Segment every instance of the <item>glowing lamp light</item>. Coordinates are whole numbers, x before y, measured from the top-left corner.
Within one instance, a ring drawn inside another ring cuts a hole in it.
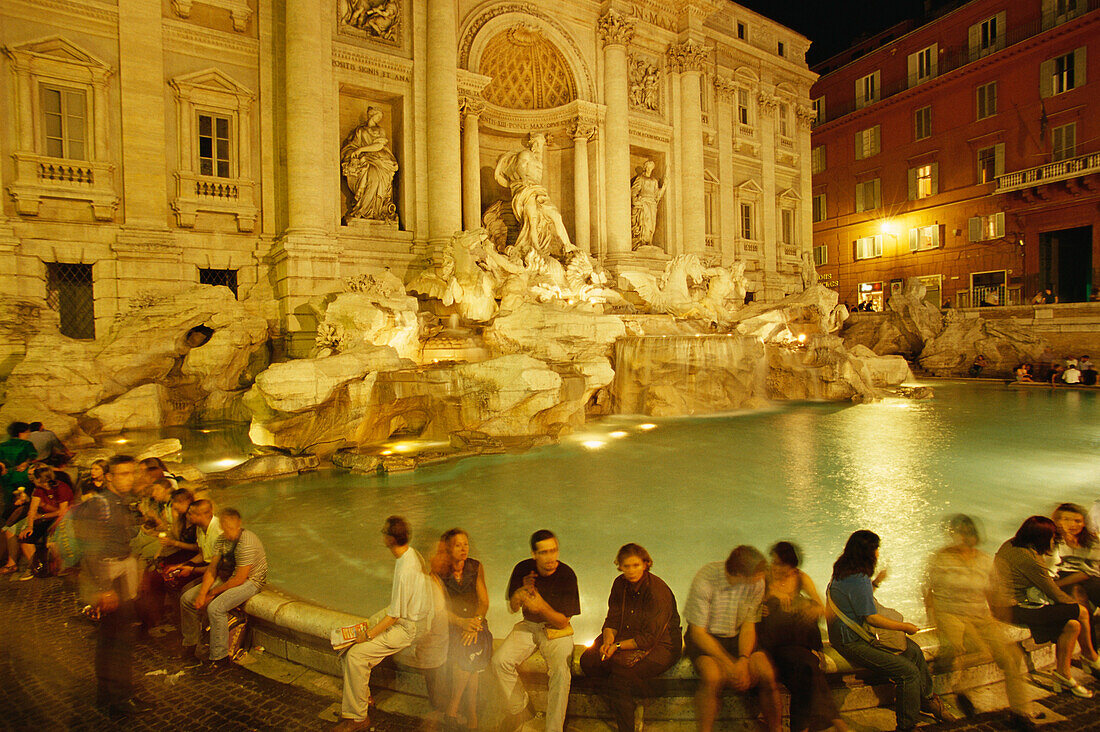
[[[628,433],[626,431],[618,430],[610,433],[609,436],[615,438],[620,439],[628,436]]]
[[[600,449],[606,445],[606,442],[599,440],[587,440],[581,443],[586,448],[592,450]]]
[[[797,335],[797,340],[801,343],[805,342],[807,337],[805,333],[804,333]]]
[[[644,423],[638,425],[638,429],[649,431],[657,427],[657,425],[652,423]]]
[[[215,461],[215,465],[225,468],[229,468],[237,466],[243,462],[240,458],[224,458],[219,460]]]
[[[595,641],[595,639],[591,639],[588,641],[583,645],[587,648],[588,647],[592,647]]]
[[[880,233],[884,235],[893,233],[892,232],[891,222],[887,219],[884,219],[881,224],[880,229]]]
[[[384,450],[380,453],[383,455],[392,455],[394,451],[390,450]]]
[[[130,441],[129,440],[125,438],[121,438],[116,440],[116,444],[126,444]]]

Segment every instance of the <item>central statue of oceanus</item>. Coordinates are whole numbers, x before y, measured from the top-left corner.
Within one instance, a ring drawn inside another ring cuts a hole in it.
[[[512,195],[512,210],[522,226],[515,245],[517,258],[522,259],[532,248],[544,256],[560,259],[578,249],[571,241],[560,214],[551,200],[547,189],[542,183],[544,164],[543,158],[547,140],[543,133],[535,133],[530,136],[528,144],[519,149],[501,155],[495,166],[494,177],[500,185],[508,187]]]

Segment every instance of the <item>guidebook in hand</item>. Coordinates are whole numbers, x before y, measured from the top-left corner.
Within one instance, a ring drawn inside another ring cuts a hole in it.
[[[331,631],[330,636],[330,642],[334,650],[341,650],[359,642],[367,640],[366,634],[370,627],[369,622],[365,621],[349,626],[336,628]]]

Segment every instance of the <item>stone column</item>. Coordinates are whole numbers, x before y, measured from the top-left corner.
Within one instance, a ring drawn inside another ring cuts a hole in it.
[[[803,165],[800,180],[799,194],[801,198],[801,205],[798,214],[797,226],[800,234],[800,252],[813,251],[812,199],[813,195],[812,176],[809,172],[809,168]],[[812,155],[811,130],[816,116],[812,108],[802,105],[798,105],[795,111],[797,119],[797,124],[796,128],[798,137],[796,144],[800,160],[809,161]]]
[[[761,254],[764,273],[764,288],[763,299],[767,302],[773,302],[783,298],[783,288],[779,270],[779,235],[777,223],[777,195],[775,174],[776,166],[776,155],[775,111],[778,101],[776,97],[762,90],[757,96],[758,106],[759,133],[761,142],[761,182],[762,192],[758,223],[762,248]]]
[[[325,197],[329,187],[326,180],[330,173],[322,162],[333,159],[325,150],[325,86],[331,82],[331,63],[326,38],[329,32],[315,0],[287,0],[285,34],[286,137],[288,233],[320,236],[330,227],[325,215],[331,207]]]
[[[634,20],[619,12],[610,10],[600,17],[598,27],[604,46],[604,99],[606,107],[604,130],[607,252],[611,257],[626,255],[631,251],[630,149],[628,68],[626,51],[634,32]]]
[[[449,0],[430,0],[427,5],[427,60],[426,135],[429,142],[427,151],[428,183],[428,231],[430,243],[436,244],[446,241],[462,227],[462,174],[457,77],[456,47],[457,37],[456,3]]]
[[[719,166],[720,248],[722,266],[728,266],[736,262],[737,256],[734,244],[737,225],[736,205],[733,182],[733,115],[736,102],[737,86],[729,79],[719,77],[714,80],[717,91],[717,111]]]
[[[128,227],[167,229],[168,212],[166,162],[165,81],[162,11],[159,5],[145,0],[118,0],[119,68],[122,126],[122,177],[125,207],[125,222]]]
[[[679,252],[701,254],[705,251],[705,224],[704,163],[700,80],[709,54],[706,47],[689,40],[670,47],[668,53],[670,68],[680,73],[680,101],[681,107],[680,126],[677,132],[680,138],[682,157],[680,165],[681,205],[683,225],[683,239]]]
[[[462,198],[463,226],[467,231],[481,227],[481,214],[479,125],[480,115],[484,107],[484,101],[466,96],[462,102],[463,123],[462,130]]]
[[[591,253],[591,208],[589,178],[588,141],[595,133],[595,126],[579,122],[572,127],[571,132],[574,143],[574,228],[573,243],[583,251]]]

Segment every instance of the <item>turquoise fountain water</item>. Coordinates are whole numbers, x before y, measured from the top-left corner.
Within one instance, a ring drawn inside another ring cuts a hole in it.
[[[938,382],[934,401],[891,399],[867,405],[799,404],[758,412],[699,419],[653,420],[614,418],[599,422],[553,446],[518,455],[480,457],[392,476],[361,476],[332,471],[223,489],[215,497],[221,504],[237,506],[268,548],[271,584],[325,606],[366,615],[387,603],[393,560],[381,544],[379,529],[387,514],[403,514],[413,523],[415,547],[427,556],[442,531],[460,525],[471,533],[472,555],[485,563],[491,600],[489,625],[500,636],[515,622],[504,604],[504,585],[514,563],[528,556],[527,538],[536,528],[550,528],[560,536],[561,559],[575,568],[580,584],[583,614],[573,622],[580,643],[598,633],[615,569],[611,561],[619,545],[632,540],[647,547],[656,561],[653,570],[669,583],[682,607],[694,572],[705,562],[723,559],[734,545],[748,542],[764,550],[776,539],[792,539],[804,548],[805,568],[822,587],[848,533],[863,527],[883,536],[882,563],[891,573],[879,596],[918,624],[924,619],[919,587],[924,560],[943,541],[938,522],[949,513],[964,512],[980,519],[986,538],[983,548],[992,552],[1028,514],[1049,512],[1061,500],[1089,503],[1100,497],[1100,395],[1086,392]]]

